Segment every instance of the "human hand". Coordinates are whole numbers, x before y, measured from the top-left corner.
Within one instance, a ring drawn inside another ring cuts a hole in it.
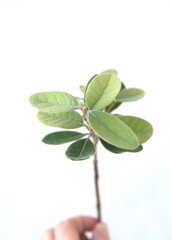
[[[105,224],[101,223],[97,223],[97,219],[92,217],[82,216],[78,216],[80,217],[74,217],[61,222],[54,228],[47,230],[43,235],[42,240],[89,240],[89,239],[85,234],[88,231],[93,233],[93,238],[90,239],[94,240],[110,240],[107,226]]]

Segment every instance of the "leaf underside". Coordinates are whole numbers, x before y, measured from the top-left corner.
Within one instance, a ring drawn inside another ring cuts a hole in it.
[[[49,134],[44,137],[42,141],[47,144],[56,145],[58,145],[74,141],[81,138],[85,136],[87,134],[78,133],[80,132],[68,131],[61,131],[59,132],[54,132]]]
[[[62,128],[71,129],[82,127],[84,125],[83,120],[83,119],[80,114],[74,111],[70,111],[72,112],[57,113],[53,113],[41,112],[38,113],[38,119],[44,124],[53,127],[58,127]]]
[[[133,130],[133,131],[136,135],[139,141],[139,144],[143,144],[144,143],[152,136],[153,132],[153,128],[151,124],[147,121],[141,118],[136,117],[132,116],[118,116],[118,118],[122,121]]]
[[[84,93],[84,100],[85,98],[88,87],[91,82],[97,75],[96,73],[95,76],[94,74],[88,82],[85,88]]]
[[[111,107],[110,112],[111,112],[117,109],[122,103],[123,102],[115,102],[115,104]],[[126,88],[123,82],[121,82],[121,90],[119,91],[121,91]]]
[[[120,92],[116,98],[116,101],[121,102],[127,102],[136,101],[144,97],[145,93],[143,90],[136,88],[128,88],[124,89]]]
[[[76,99],[71,95],[67,93],[54,91],[55,92],[42,92],[34,94],[30,97],[30,103],[35,107],[41,111],[52,113],[57,113],[66,112],[74,110],[78,108],[78,103]]]
[[[127,149],[136,149],[139,145],[138,139],[137,138],[133,131],[124,123],[117,117],[105,112],[97,111],[90,111],[88,115],[88,120],[90,125],[100,138],[104,139],[107,142],[111,144],[120,148]]]
[[[109,73],[117,75],[118,74],[117,70],[113,69],[108,69],[102,72],[103,73]]]
[[[89,138],[85,138],[87,139],[82,139],[75,142],[70,145],[66,152],[66,155],[69,159],[74,160],[83,160],[87,159],[92,156],[95,152],[94,146],[92,142],[91,142]]]

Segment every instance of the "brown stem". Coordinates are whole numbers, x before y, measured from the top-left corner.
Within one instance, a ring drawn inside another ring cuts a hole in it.
[[[107,106],[105,110],[107,110],[105,111],[109,113],[110,112],[112,107],[114,106],[116,102],[115,101],[111,101],[113,102],[108,106]]]
[[[96,198],[96,206],[97,212],[98,222],[101,222],[102,221],[101,210],[101,205],[99,189],[99,178],[98,165],[97,152],[97,148],[98,138],[95,134],[91,127],[89,126],[87,118],[87,111],[86,107],[82,107],[81,109],[85,117],[86,121],[85,127],[88,129],[90,136],[92,136],[94,146],[95,150],[93,162],[94,166],[94,172],[95,182]]]
[[[96,206],[97,210],[98,222],[101,222],[102,221],[101,212],[101,203],[100,199],[99,184],[98,185],[99,177],[98,166],[97,151],[97,146],[98,140],[97,136],[94,135],[93,138],[94,145],[95,149],[94,160],[93,159],[94,166],[95,182],[96,198]]]

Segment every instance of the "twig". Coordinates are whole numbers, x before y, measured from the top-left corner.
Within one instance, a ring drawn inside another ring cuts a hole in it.
[[[95,152],[93,162],[94,166],[95,182],[96,198],[96,206],[97,210],[98,222],[101,222],[102,221],[101,210],[100,192],[99,191],[99,177],[98,166],[97,151],[97,146],[98,140],[97,136],[93,135],[93,139],[95,150]]]
[[[112,102],[110,105],[106,107],[105,111],[109,113],[114,105],[115,105],[115,103],[117,102],[113,101]]]
[[[91,137],[92,137],[95,150],[93,161],[94,167],[94,176],[96,196],[96,204],[97,214],[98,222],[100,222],[102,221],[101,210],[100,191],[99,193],[99,176],[98,165],[97,152],[97,148],[98,138],[92,128],[89,126],[87,118],[87,111],[86,107],[82,107],[81,109],[85,117],[85,120],[87,124],[85,124],[85,126],[88,130]]]

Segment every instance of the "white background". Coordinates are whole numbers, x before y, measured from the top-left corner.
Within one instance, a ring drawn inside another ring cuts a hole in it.
[[[37,240],[46,228],[53,226],[63,219],[80,214],[95,216],[95,203],[92,159],[80,162],[73,162],[67,159],[64,153],[67,146],[51,146],[43,144],[41,140],[45,135],[57,129],[45,126],[38,122],[36,115],[38,111],[29,104],[28,99],[32,93],[43,91],[64,91],[77,96],[81,96],[78,86],[87,82],[91,76],[108,68],[114,68],[118,70],[120,79],[129,87],[139,87],[146,91],[145,98],[137,102],[124,104],[117,113],[134,115],[144,118],[151,122],[154,127],[154,136],[144,146],[144,151],[137,154],[130,154],[114,155],[104,149],[99,144],[99,161],[101,192],[101,196],[103,207],[103,219],[109,226],[111,234],[113,240],[172,240],[171,224],[172,218],[172,177],[172,156],[171,152],[172,146],[171,82],[172,78],[172,37],[171,33],[172,25],[172,0],[105,0],[62,0],[0,0],[0,77],[1,85],[0,102],[1,106],[0,155],[0,239],[7,240]]]

